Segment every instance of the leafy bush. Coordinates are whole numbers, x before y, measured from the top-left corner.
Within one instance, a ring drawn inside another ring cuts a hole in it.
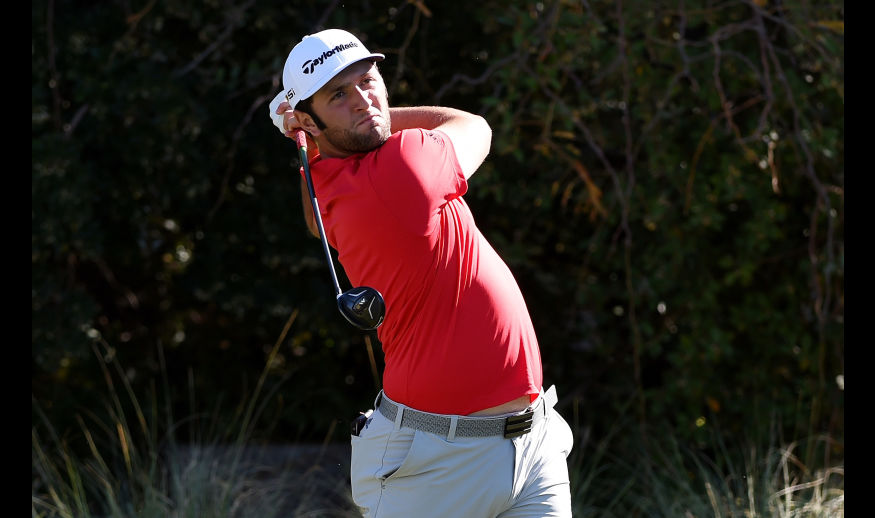
[[[264,116],[286,54],[301,35],[329,25],[347,27],[388,58],[381,65],[394,104],[445,104],[483,114],[494,128],[493,153],[472,181],[467,198],[483,231],[509,264],[523,289],[540,339],[547,381],[559,385],[562,409],[580,401],[582,418],[601,437],[630,403],[639,426],[667,423],[682,438],[701,445],[717,418],[729,432],[754,429],[766,434],[776,412],[786,437],[843,436],[843,4],[749,1],[671,6],[649,2],[485,1],[459,8],[451,2],[370,2],[348,6],[334,2],[248,2],[233,6],[179,2],[148,3],[135,13],[126,5],[32,4],[32,394],[59,429],[80,429],[74,416],[100,400],[99,371],[88,361],[90,341],[102,336],[124,360],[133,389],[144,392],[160,369],[156,350],[165,350],[169,384],[195,389],[202,409],[249,392],[289,315],[298,315],[268,367],[265,384],[278,395],[263,411],[273,426],[258,432],[278,440],[346,440],[336,423],[370,405],[380,381],[372,374],[382,361],[374,337],[351,331],[334,309],[322,250],[302,226],[295,152]],[[187,412],[190,402],[176,395],[173,411]]]

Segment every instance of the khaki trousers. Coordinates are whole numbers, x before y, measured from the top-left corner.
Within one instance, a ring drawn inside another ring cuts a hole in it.
[[[553,408],[556,402],[555,389],[551,388],[533,403],[534,412],[541,412],[529,433],[509,439],[500,435],[489,437],[448,437],[400,426],[402,411],[398,411],[394,423],[376,409],[358,436],[352,436],[351,481],[353,499],[366,518],[518,518],[571,517],[570,487],[567,461],[573,442],[571,428]]]

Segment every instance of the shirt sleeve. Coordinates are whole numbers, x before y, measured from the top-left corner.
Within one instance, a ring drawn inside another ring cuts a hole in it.
[[[403,226],[420,235],[427,235],[434,231],[439,219],[441,209],[451,200],[464,195],[467,190],[467,181],[459,164],[451,141],[446,134],[438,130],[410,129],[395,134],[382,146],[375,158],[376,162],[371,169],[370,180],[376,194]]]

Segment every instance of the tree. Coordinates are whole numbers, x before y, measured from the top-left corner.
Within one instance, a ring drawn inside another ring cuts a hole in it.
[[[296,155],[266,118],[267,103],[280,88],[281,63],[299,36],[328,26],[346,27],[387,58],[381,65],[393,105],[445,104],[483,114],[494,129],[493,152],[472,180],[467,198],[484,232],[509,265],[523,288],[542,346],[546,375],[564,394],[561,405],[578,407],[583,421],[602,431],[631,403],[640,424],[667,422],[696,441],[715,419],[729,429],[765,431],[777,413],[787,436],[823,431],[843,436],[843,391],[835,381],[843,372],[843,4],[738,0],[690,5],[646,2],[488,1],[459,8],[451,2],[369,2],[350,7],[336,2],[148,3],[133,12],[127,4],[94,6],[52,1],[32,5],[32,341],[34,398],[68,419],[102,394],[90,342],[100,338],[128,365],[131,379],[144,390],[165,365],[180,415],[248,395],[266,362],[273,401],[263,407],[267,437],[286,439],[344,438],[336,423],[372,402],[380,356],[374,336],[351,331],[334,309],[322,249],[305,231],[300,212]]]

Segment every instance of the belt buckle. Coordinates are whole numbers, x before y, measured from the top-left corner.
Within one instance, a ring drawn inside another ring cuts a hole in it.
[[[504,438],[512,438],[524,435],[530,431],[532,427],[534,411],[530,410],[522,414],[506,418],[504,430]]]

